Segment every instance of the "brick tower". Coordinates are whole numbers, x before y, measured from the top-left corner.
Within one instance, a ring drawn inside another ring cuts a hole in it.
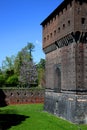
[[[46,83],[45,100],[45,104],[44,106],[46,111],[50,112],[57,115],[57,116],[62,117],[72,122],[77,123],[87,123],[87,0],[64,0],[41,24],[42,26],[43,44],[43,49],[46,55]]]

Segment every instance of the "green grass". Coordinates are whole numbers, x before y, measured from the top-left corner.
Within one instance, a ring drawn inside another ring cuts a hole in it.
[[[4,126],[5,126],[9,129],[7,130],[80,130],[81,127],[81,130],[87,130],[87,125],[81,125],[79,126],[75,124],[73,124],[69,122],[59,118],[55,116],[53,116],[53,115],[43,111],[43,105],[41,104],[33,104],[31,105],[19,105],[9,106],[2,108],[0,108],[0,116],[1,116],[0,118],[3,117],[3,119],[0,119],[0,123],[1,127],[0,128]],[[6,126],[6,123],[10,125],[8,126]]]

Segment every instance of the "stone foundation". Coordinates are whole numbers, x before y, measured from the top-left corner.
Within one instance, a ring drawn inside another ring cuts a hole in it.
[[[44,106],[45,110],[49,112],[58,116],[59,117],[61,117],[71,122],[79,124],[87,124],[87,95],[80,95],[73,93],[68,94],[64,93],[57,93],[50,91],[46,91],[45,94],[45,104]]]

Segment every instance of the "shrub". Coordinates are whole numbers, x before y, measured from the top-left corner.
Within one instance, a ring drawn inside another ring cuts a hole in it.
[[[16,86],[18,83],[18,76],[17,75],[13,75],[11,76],[6,80],[6,84],[12,86]]]
[[[0,87],[2,87],[5,83],[5,77],[2,75],[0,75]]]

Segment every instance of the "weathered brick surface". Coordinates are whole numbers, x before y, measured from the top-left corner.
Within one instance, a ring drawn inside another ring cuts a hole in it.
[[[45,105],[45,109],[62,117],[76,123],[87,123],[86,121],[87,117],[86,118],[87,112],[87,1],[85,0],[64,0],[62,4],[57,7],[41,24],[43,27],[43,49],[46,55],[46,88]],[[56,113],[55,111],[56,108]]]
[[[71,30],[74,30],[74,14],[73,7],[74,9],[74,4],[71,4],[69,3],[66,8],[65,8],[59,12],[56,13],[55,16],[46,23],[43,28],[43,47],[44,49],[47,45],[48,46],[57,40],[63,37],[73,31]],[[70,22],[70,23],[67,22],[71,21]],[[67,16],[67,20],[66,18]]]
[[[2,100],[6,102],[6,104],[10,105],[8,104],[24,104],[39,103],[44,103],[44,90],[37,90],[23,89],[3,89],[1,90],[0,88],[0,91],[3,91],[4,96],[5,94],[5,99]]]
[[[63,6],[62,3],[57,10],[53,12],[53,16],[51,13],[51,16],[45,21],[47,22],[42,23],[43,27],[43,48],[45,48],[50,45],[54,43],[56,40],[61,39],[61,38],[66,36],[66,35],[71,33],[74,32],[78,31],[83,32],[87,32],[87,21],[86,17],[87,13],[87,2],[84,0],[83,1],[81,5],[80,0],[69,0],[71,1],[64,2]],[[83,24],[82,22],[83,20]]]

